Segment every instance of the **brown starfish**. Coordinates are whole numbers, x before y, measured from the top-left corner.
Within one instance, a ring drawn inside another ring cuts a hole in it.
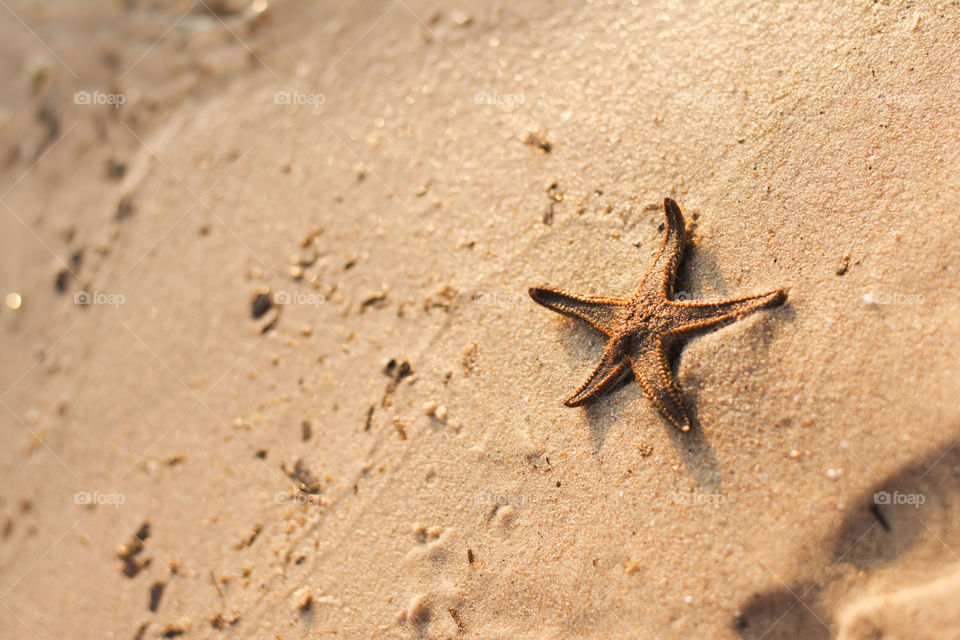
[[[786,291],[780,290],[732,299],[709,301],[672,300],[674,283],[684,246],[684,220],[678,204],[668,197],[664,202],[666,224],[664,240],[657,257],[632,298],[578,295],[559,289],[532,287],[529,292],[534,301],[552,310],[584,321],[610,338],[602,359],[583,385],[563,403],[570,407],[585,405],[601,397],[632,369],[638,383],[646,395],[666,418],[682,431],[690,430],[690,419],[682,399],[680,388],[669,367],[668,354],[673,346],[690,337],[760,309],[781,304],[786,300]]]

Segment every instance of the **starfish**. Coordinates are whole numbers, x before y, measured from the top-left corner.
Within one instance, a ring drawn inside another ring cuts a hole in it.
[[[666,222],[663,243],[653,263],[632,298],[577,295],[561,289],[534,287],[528,290],[534,301],[554,311],[583,321],[608,337],[609,341],[600,362],[584,383],[563,403],[570,408],[592,403],[610,390],[631,370],[644,393],[666,419],[682,431],[689,431],[691,422],[682,398],[680,388],[669,366],[669,354],[673,347],[691,337],[730,322],[757,310],[782,304],[786,299],[786,292],[780,289],[761,294],[722,300],[672,300],[674,283],[684,247],[685,224],[681,210],[675,201],[666,197],[664,204]]]

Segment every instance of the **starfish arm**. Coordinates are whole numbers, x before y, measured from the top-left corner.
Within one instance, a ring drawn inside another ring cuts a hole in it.
[[[690,418],[682,399],[682,393],[670,369],[666,354],[666,345],[660,340],[653,340],[645,346],[632,352],[630,358],[637,382],[647,397],[667,420],[682,431],[690,431]]]
[[[617,341],[611,341],[598,365],[579,389],[563,402],[567,407],[575,407],[588,404],[598,399],[611,390],[614,385],[622,379],[629,369],[629,361],[625,358],[622,350],[619,346]]]
[[[672,296],[675,276],[683,252],[685,225],[681,210],[676,202],[669,198],[665,198],[664,203],[665,218],[666,218],[663,242],[651,268],[646,273],[634,297],[644,293],[658,295],[669,300]]]
[[[675,301],[670,303],[670,307],[677,311],[683,324],[671,333],[682,336],[687,335],[712,328],[719,324],[726,323],[761,309],[781,305],[786,299],[786,292],[782,290],[775,290],[761,294],[732,299],[712,301]]]
[[[582,296],[556,289],[540,287],[533,287],[528,290],[531,298],[540,305],[557,312],[586,322],[604,334],[611,335],[616,324],[618,311],[626,305],[627,301],[623,299],[603,296]]]

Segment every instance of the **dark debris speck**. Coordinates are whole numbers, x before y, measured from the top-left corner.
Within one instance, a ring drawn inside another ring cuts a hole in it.
[[[251,314],[254,319],[259,319],[269,311],[273,304],[269,294],[265,293],[258,293],[253,299],[251,305]]]
[[[134,211],[132,200],[129,196],[125,196],[119,201],[114,218],[117,221],[121,221],[129,217]]]

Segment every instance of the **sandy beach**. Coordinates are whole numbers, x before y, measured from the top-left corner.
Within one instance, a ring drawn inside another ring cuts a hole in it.
[[[0,1],[0,297],[0,638],[152,638],[477,638],[960,639],[960,239],[960,11],[955,2],[756,3],[752,2],[300,2],[293,0]],[[562,405],[600,361],[608,340],[589,327],[536,305],[527,289],[546,285],[589,295],[631,297],[665,240],[664,198],[680,203],[688,232],[673,297],[684,301],[734,298],[782,289],[787,301],[686,341],[669,359],[693,428],[683,433],[668,421],[632,376],[585,408]]]

